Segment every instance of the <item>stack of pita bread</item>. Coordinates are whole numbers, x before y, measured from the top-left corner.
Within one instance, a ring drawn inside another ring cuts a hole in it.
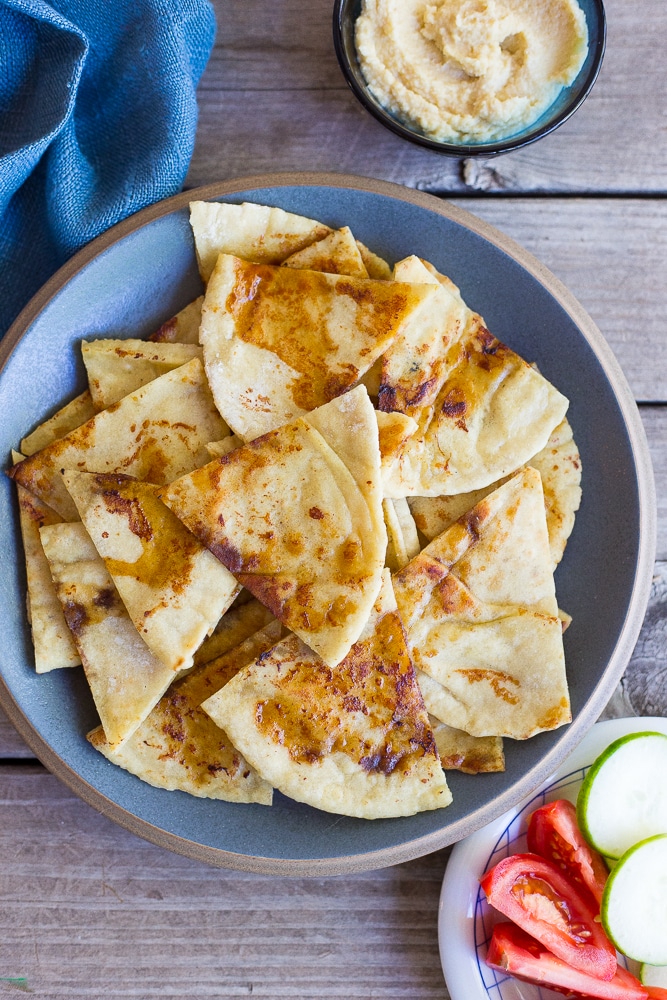
[[[343,229],[265,206],[195,202],[190,209],[197,257],[206,292],[146,340],[90,340],[82,345],[89,387],[24,439],[9,474],[17,484],[27,567],[28,604],[38,672],[82,664],[101,720],[88,739],[108,759],[155,786],[233,802],[271,803],[274,790],[323,810],[368,819],[408,815],[450,804],[446,768],[477,774],[504,768],[503,738],[523,739],[570,721],[562,636],[565,615],[557,606],[553,574],[572,529],[580,495],[580,460],[565,414],[569,403],[537,370],[492,336],[449,279],[415,256],[390,266]]]

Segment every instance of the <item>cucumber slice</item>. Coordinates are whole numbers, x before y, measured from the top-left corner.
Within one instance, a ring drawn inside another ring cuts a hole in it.
[[[583,781],[577,800],[577,819],[584,836],[602,855],[618,859],[633,845],[651,836],[667,832],[667,735],[654,732],[641,732],[627,735],[612,743],[594,762]]]
[[[656,966],[645,964],[640,967],[639,976],[640,981],[643,985],[650,986],[655,986],[663,988],[667,988],[667,966]]]
[[[627,851],[612,871],[605,887],[601,905],[601,920],[608,937],[619,951],[638,962],[656,966],[667,965],[667,834],[662,834],[643,841]]]

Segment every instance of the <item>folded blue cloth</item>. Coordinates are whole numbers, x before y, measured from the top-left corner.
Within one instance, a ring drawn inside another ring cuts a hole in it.
[[[215,13],[207,0],[23,0],[0,0],[0,337],[32,295],[69,256],[114,223],[153,202],[181,189],[193,150],[197,113],[195,89],[208,59],[215,35]]]

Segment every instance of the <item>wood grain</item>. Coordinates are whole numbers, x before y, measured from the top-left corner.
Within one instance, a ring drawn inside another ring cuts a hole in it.
[[[495,226],[531,252],[563,282],[589,313],[611,346],[638,401],[663,401],[667,396],[667,354],[665,280],[667,273],[667,202],[637,199],[512,199],[449,199]]]
[[[667,6],[660,0],[644,0],[639,18],[633,0],[607,0],[608,44],[601,74],[587,102],[556,133],[522,151],[490,160],[466,163],[411,145],[388,132],[358,105],[345,83],[334,54],[331,30],[332,0],[285,0],[272,4],[256,0],[215,0],[219,38],[199,88],[200,126],[188,180],[189,186],[255,173],[291,170],[335,170],[392,180],[439,193],[477,189],[507,192],[569,192],[664,193],[667,189],[667,111],[664,100],[662,51],[655,39],[667,37]]]
[[[78,800],[53,777],[37,769],[0,767],[0,977],[23,977],[35,997],[234,997],[298,997],[302,1000],[319,1000],[323,997],[445,1000],[448,996],[440,968],[437,944],[437,906],[447,851],[383,871],[333,879],[279,879],[221,871],[163,851],[122,830]],[[14,994],[0,982],[0,997]]]

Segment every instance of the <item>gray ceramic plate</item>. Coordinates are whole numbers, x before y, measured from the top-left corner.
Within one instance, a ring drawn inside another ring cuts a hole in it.
[[[258,201],[314,217],[336,227],[350,223],[357,237],[392,262],[414,252],[430,260],[460,286],[467,303],[483,314],[492,332],[531,361],[571,400],[569,416],[582,455],[584,498],[575,529],[556,578],[559,602],[575,618],[564,638],[573,709],[573,724],[523,743],[507,742],[506,773],[473,777],[450,773],[454,802],[449,808],[408,818],[370,822],[329,815],[277,796],[273,808],[208,801],[152,788],[107,762],[84,739],[97,719],[81,669],[35,675],[24,609],[24,576],[16,505],[10,482],[3,477],[0,545],[4,623],[1,662],[0,703],[39,758],[83,799],[125,827],[165,847],[214,864],[267,873],[317,875],[376,868],[424,854],[462,838],[506,811],[547,778],[593,724],[624,670],[637,637],[647,603],[655,548],[655,502],[646,442],[631,394],[610,350],[588,316],[560,283],[522,249],[471,215],[426,195],[393,185],[344,176],[299,174],[248,178],[187,193],[147,209],[111,230],[77,255],[38,293],[1,344],[0,434],[5,457],[26,432],[86,385],[77,342],[84,336],[145,336],[201,291],[186,207],[191,198]]]

